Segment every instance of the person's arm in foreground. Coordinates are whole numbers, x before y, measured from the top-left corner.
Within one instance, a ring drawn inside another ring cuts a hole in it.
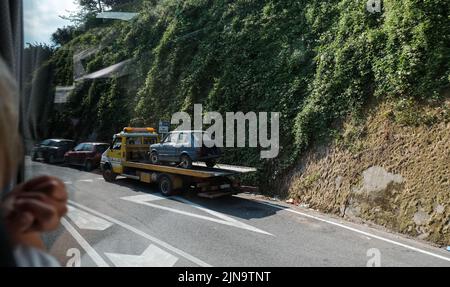
[[[61,217],[65,215],[67,211],[67,201],[68,197],[64,183],[55,177],[43,176],[32,180],[18,186],[10,193],[7,195],[1,204],[6,229],[15,248],[23,253],[23,247],[32,247],[43,251],[45,248],[41,238],[41,233],[55,230],[59,225]]]

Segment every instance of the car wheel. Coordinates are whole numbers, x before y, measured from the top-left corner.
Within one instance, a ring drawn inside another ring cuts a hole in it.
[[[103,173],[102,174],[105,181],[110,182],[114,182],[116,179],[117,178],[117,174],[113,172],[111,166],[107,166],[103,169]]]
[[[55,157],[53,154],[50,154],[48,157],[48,163],[53,164],[56,162]]]
[[[93,165],[91,160],[87,160],[85,163],[85,170],[89,172],[93,170]]]
[[[192,168],[192,159],[187,155],[182,155],[180,159],[180,167],[187,169]]]
[[[210,160],[206,161],[206,166],[209,168],[213,168],[216,164],[217,162],[214,160]]]
[[[37,157],[38,159],[37,154],[38,153],[33,153],[31,158],[33,162],[34,161],[37,161]]]
[[[161,175],[158,182],[160,192],[165,196],[171,196],[175,194],[173,187],[173,183],[170,177],[165,175]]]
[[[159,164],[159,157],[157,153],[156,152],[152,152],[150,158],[151,163],[157,165],[155,164]]]

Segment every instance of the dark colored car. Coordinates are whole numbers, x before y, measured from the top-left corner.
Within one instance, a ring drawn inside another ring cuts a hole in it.
[[[53,164],[53,163],[62,162],[64,158],[65,153],[70,150],[75,146],[75,142],[71,140],[61,139],[47,139],[34,146],[32,150],[31,156],[33,161],[36,161],[40,159],[45,162]]]
[[[99,167],[101,159],[102,154],[109,148],[109,144],[105,143],[82,143],[78,145],[73,149],[67,152],[64,157],[64,161],[66,164],[73,165],[83,166],[86,171],[90,171],[94,169]]]
[[[169,133],[160,144],[151,145],[150,150],[151,155],[150,157],[152,164],[158,164],[162,162],[173,162],[184,168],[191,168],[193,162],[200,161],[205,162],[208,167],[214,167],[217,161],[217,159],[221,157],[222,153],[221,149],[217,147],[208,147],[203,144],[205,142],[211,141],[210,137],[207,133],[200,131],[178,131]]]

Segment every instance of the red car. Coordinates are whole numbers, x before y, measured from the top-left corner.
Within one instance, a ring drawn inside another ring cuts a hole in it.
[[[77,145],[74,149],[68,152],[64,156],[64,161],[66,164],[73,165],[83,166],[86,171],[90,171],[94,169],[99,167],[101,159],[102,154],[109,148],[109,144],[105,143],[82,143]]]

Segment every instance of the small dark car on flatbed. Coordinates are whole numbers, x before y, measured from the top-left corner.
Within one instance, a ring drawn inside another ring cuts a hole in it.
[[[166,136],[162,142],[158,144],[151,145],[150,150],[150,159],[152,164],[168,163],[172,162],[183,168],[192,168],[193,162],[205,162],[207,166],[211,168],[215,166],[218,159],[222,156],[222,152],[220,148],[213,146],[211,138],[209,134],[203,131],[175,131],[166,135]]]

